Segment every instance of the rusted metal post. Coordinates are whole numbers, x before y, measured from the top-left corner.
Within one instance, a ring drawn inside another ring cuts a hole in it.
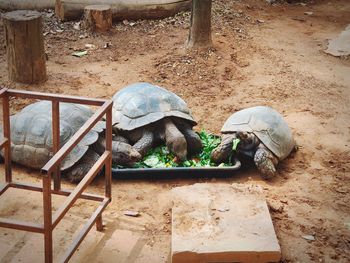
[[[9,97],[6,91],[4,95],[3,93],[3,100],[2,98],[3,106],[3,132],[4,138],[7,138],[7,142],[4,148],[5,169],[5,174],[7,184],[8,183],[12,182],[12,178],[11,159],[11,144],[10,123],[9,102]]]
[[[106,144],[105,147],[106,149],[110,154],[111,157],[112,149],[112,103],[109,108],[106,112],[106,141],[105,139]],[[112,158],[109,158],[106,163],[105,168],[105,178],[106,184],[105,182],[106,187],[105,192],[105,196],[110,199],[111,199],[111,176],[112,162]]]
[[[57,100],[53,100],[52,103],[52,128],[53,148],[53,153],[55,154],[59,151],[60,147],[60,116],[59,101]],[[54,183],[54,190],[57,191],[61,189],[60,165],[59,164],[53,173]]]
[[[102,217],[102,213],[101,213],[97,216],[96,221],[96,230],[99,231],[103,231],[103,224]]]
[[[51,192],[51,173],[46,174],[48,175],[43,175],[43,200],[44,222],[44,236],[45,258],[45,263],[52,263],[53,259],[53,253],[52,232],[52,213]]]

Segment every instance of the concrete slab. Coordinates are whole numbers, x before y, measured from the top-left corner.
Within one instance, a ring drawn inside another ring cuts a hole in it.
[[[172,190],[174,203],[172,211],[172,263],[213,262],[278,262],[281,257],[280,247],[277,240],[268,208],[260,187],[256,186],[237,184],[232,185],[222,184],[196,184],[194,185],[175,188]]]
[[[325,52],[334,56],[346,56],[350,54],[350,25],[348,25],[345,29],[345,30],[340,33],[340,35],[333,39],[329,40],[327,50],[325,50]]]
[[[91,257],[88,261],[99,263],[129,262],[126,259],[132,255],[134,247],[138,244],[139,240],[142,240],[142,235],[138,233],[127,230],[117,229],[110,236],[106,236],[103,245],[101,250],[94,253],[94,257]],[[82,262],[88,262],[86,261],[79,261]]]

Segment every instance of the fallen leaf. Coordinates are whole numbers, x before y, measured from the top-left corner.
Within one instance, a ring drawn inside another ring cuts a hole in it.
[[[76,52],[72,53],[72,55],[78,57],[82,57],[86,55],[87,55],[88,52],[86,51],[78,51],[80,52]]]

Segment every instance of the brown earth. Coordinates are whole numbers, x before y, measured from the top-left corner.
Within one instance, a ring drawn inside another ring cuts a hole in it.
[[[201,128],[218,133],[225,119],[236,110],[255,105],[269,105],[282,112],[293,131],[300,150],[279,165],[277,178],[269,182],[263,181],[253,167],[245,167],[229,179],[117,180],[113,180],[113,203],[106,209],[105,218],[106,230],[102,234],[92,229],[71,262],[168,262],[170,258],[170,217],[171,201],[167,195],[172,187],[200,182],[253,183],[262,185],[269,202],[274,224],[282,250],[283,262],[350,262],[350,256],[350,111],[350,57],[336,58],[324,53],[328,38],[336,37],[350,22],[350,3],[346,0],[309,2],[305,5],[295,4],[281,4],[269,5],[264,1],[237,1],[222,0],[213,2],[213,37],[214,47],[208,51],[188,51],[184,47],[189,25],[189,13],[158,21],[138,21],[130,23],[116,23],[111,33],[106,35],[92,35],[73,29],[73,23],[59,23],[46,12],[45,21],[48,81],[40,85],[21,85],[8,82],[3,27],[0,23],[0,84],[23,89],[104,98],[108,98],[125,85],[139,81],[146,81],[163,86],[183,97],[189,105]],[[0,229],[0,262],[37,261],[42,255],[42,238],[37,235],[4,229]],[[12,191],[1,197],[0,217],[12,217],[37,220],[42,219],[40,194],[24,194],[18,191]],[[55,258],[62,253],[93,207],[92,203],[80,201],[55,233]],[[36,172],[15,166],[15,178],[40,183],[40,177]],[[74,50],[85,49],[86,44],[96,45],[85,57],[78,58],[71,55]],[[123,215],[123,210],[136,210],[141,212],[141,217],[131,218]],[[103,193],[103,180],[96,180],[90,190]],[[31,101],[12,101],[13,113]],[[303,239],[304,235],[314,235],[315,241]],[[313,15],[304,15],[305,11],[312,11]],[[61,199],[57,198],[55,208],[59,205]],[[73,187],[66,182],[65,187]]]

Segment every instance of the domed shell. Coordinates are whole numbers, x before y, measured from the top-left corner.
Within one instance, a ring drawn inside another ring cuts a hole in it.
[[[11,138],[12,160],[26,166],[39,169],[42,168],[53,155],[52,150],[53,143],[52,138],[52,103],[48,101],[40,101],[26,107],[20,112],[15,115],[11,116]],[[93,114],[93,111],[88,107],[82,105],[65,103],[60,103],[60,145],[63,146],[78,130]],[[86,152],[89,146],[97,141],[98,137],[98,132],[102,131],[100,125],[96,125],[96,130],[91,130],[61,163],[61,170],[65,170],[73,166]]]
[[[162,119],[166,117],[178,117],[189,121],[193,126],[197,124],[194,120],[186,103],[177,95],[163,88],[147,83],[135,83],[124,88],[118,92],[113,97],[113,125],[119,129],[129,131],[144,126]]]
[[[275,110],[269,107],[263,106],[258,106],[241,110],[230,116],[223,126],[221,132],[224,133],[228,133],[240,131],[251,132],[255,134],[266,147],[270,150],[281,160],[287,157],[295,146],[295,142],[291,130],[286,122],[281,115]]]

